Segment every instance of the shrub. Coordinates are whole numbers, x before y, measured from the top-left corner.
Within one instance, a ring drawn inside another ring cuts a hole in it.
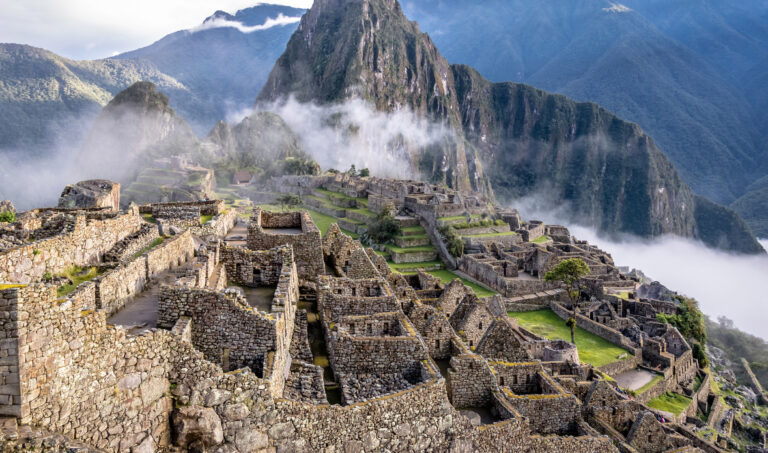
[[[693,343],[692,348],[692,354],[695,359],[699,362],[700,367],[705,368],[709,365],[709,361],[706,355],[703,347],[698,343]]]
[[[378,215],[375,221],[368,227],[367,234],[371,241],[381,244],[389,243],[397,236],[401,235],[402,233],[401,227],[393,215],[385,207]]]
[[[676,315],[666,315],[662,313],[657,314],[657,319],[661,322],[670,324],[678,329],[679,332],[686,338],[692,338],[701,344],[705,344],[707,337],[703,313],[698,309],[698,304],[695,300],[681,297],[679,297],[680,304]]]
[[[16,221],[16,214],[10,211],[3,211],[5,212],[0,212],[0,222],[5,223],[11,223]]]
[[[507,224],[504,220],[500,219],[498,219],[494,222],[496,226],[503,226]]]
[[[359,175],[359,176],[364,177],[369,177],[370,175],[370,171],[368,168],[364,168],[360,170]]]

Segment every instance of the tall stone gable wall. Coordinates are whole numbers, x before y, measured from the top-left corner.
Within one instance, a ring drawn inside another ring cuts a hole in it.
[[[316,280],[317,276],[323,274],[325,269],[323,257],[321,234],[306,211],[291,213],[270,213],[256,208],[248,228],[247,248],[251,250],[265,250],[284,245],[291,245],[293,249],[294,259],[301,278],[309,280]],[[272,234],[264,228],[300,228],[303,232],[299,234]]]
[[[146,253],[147,267],[148,278],[152,278],[168,269],[171,269],[182,265],[194,256],[195,250],[195,242],[189,230],[168,240],[159,246],[152,249]]]
[[[97,215],[79,214],[76,219],[74,230],[49,238],[38,241],[0,253],[0,282],[15,283],[27,283],[42,279],[46,273],[57,274],[74,265],[81,266],[92,264],[97,261],[119,241],[139,230],[143,221],[135,208],[126,212],[109,215]]]

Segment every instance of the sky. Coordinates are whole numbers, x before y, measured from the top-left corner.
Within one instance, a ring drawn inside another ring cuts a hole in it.
[[[0,43],[21,43],[43,48],[72,59],[94,59],[107,57],[149,45],[168,34],[180,30],[192,28],[201,24],[204,19],[216,11],[221,10],[231,13],[260,3],[252,0],[77,0],[0,0]],[[275,0],[268,2],[262,2],[309,8],[313,0]]]

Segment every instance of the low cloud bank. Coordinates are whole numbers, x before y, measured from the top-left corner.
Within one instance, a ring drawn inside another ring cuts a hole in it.
[[[247,34],[268,29],[278,26],[283,26],[299,22],[301,18],[300,16],[294,17],[286,16],[281,13],[275,18],[267,18],[264,24],[251,26],[248,26],[238,21],[232,21],[219,17],[206,21],[202,24],[189,30],[192,33],[217,28],[234,28],[243,33]]]
[[[738,328],[768,340],[768,306],[768,287],[764,286],[768,275],[768,255],[751,256],[735,255],[708,248],[700,242],[673,236],[665,236],[651,241],[628,236],[612,237],[598,233],[592,228],[571,225],[556,213],[547,213],[536,210],[535,204],[525,200],[518,203],[510,203],[511,207],[524,206],[520,211],[524,218],[537,218],[549,223],[567,224],[575,237],[589,241],[612,255],[617,265],[642,270],[649,278],[659,281],[670,289],[694,298],[699,301],[702,311],[713,319],[721,315],[732,319]],[[768,250],[768,240],[760,240],[761,244]]]
[[[292,98],[287,101],[258,106],[259,110],[271,111],[281,116],[299,137],[305,151],[309,154],[325,169],[347,170],[352,163],[358,169],[369,168],[374,176],[406,179],[417,177],[413,156],[425,148],[452,137],[452,132],[441,125],[429,121],[405,109],[382,113],[365,101],[357,99],[350,100],[342,104],[322,105],[311,103],[301,103]],[[227,118],[230,123],[237,122],[250,113],[250,110],[234,113]]]

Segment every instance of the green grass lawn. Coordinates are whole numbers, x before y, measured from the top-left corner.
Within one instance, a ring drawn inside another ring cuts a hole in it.
[[[471,238],[497,237],[506,236],[516,236],[520,234],[510,231],[509,232],[505,232],[487,233],[479,234],[461,235],[462,237]]]
[[[663,375],[657,375],[652,378],[653,379],[640,388],[636,390],[636,394],[638,394],[638,395],[643,393],[655,385],[655,384],[663,379]]]
[[[157,224],[157,220],[150,214],[143,214],[142,217],[145,221],[153,224]]]
[[[443,265],[442,261],[438,260],[425,262],[403,263],[393,263],[389,262],[389,267],[394,271],[399,271],[410,269],[415,269],[426,268]],[[383,256],[388,256],[388,254],[384,252],[375,252]]]
[[[414,247],[402,248],[392,244],[388,244],[384,246],[391,251],[397,253],[402,253],[406,254],[409,253],[432,252],[436,252],[435,247],[431,245]]]
[[[550,240],[548,237],[543,235],[531,241],[532,243],[541,244],[546,242]]]
[[[212,215],[202,215],[200,218],[201,224],[203,225],[209,221],[213,219],[214,216]]]
[[[416,226],[414,227],[409,227],[401,228],[403,235],[407,236],[413,234],[421,235],[422,234],[427,234],[427,230],[423,229],[425,228],[421,226]]]
[[[445,284],[449,283],[458,277],[467,287],[468,285],[479,298],[488,297],[498,294],[492,290],[460,277],[449,270],[435,270],[426,272],[441,279],[441,281]]]
[[[617,361],[619,355],[629,352],[577,326],[575,333],[576,344],[581,361],[599,367]],[[509,312],[508,315],[518,319],[520,325],[526,329],[532,332],[550,339],[562,339],[570,342],[570,329],[565,325],[565,321],[560,318],[550,310],[538,310],[527,312]]]
[[[667,392],[651,400],[646,405],[651,408],[671,413],[675,415],[680,415],[691,403],[691,398],[675,393]]]
[[[308,211],[315,224],[321,232],[324,236],[330,226],[330,225],[337,222],[337,219],[331,216],[309,209],[303,208]]]

